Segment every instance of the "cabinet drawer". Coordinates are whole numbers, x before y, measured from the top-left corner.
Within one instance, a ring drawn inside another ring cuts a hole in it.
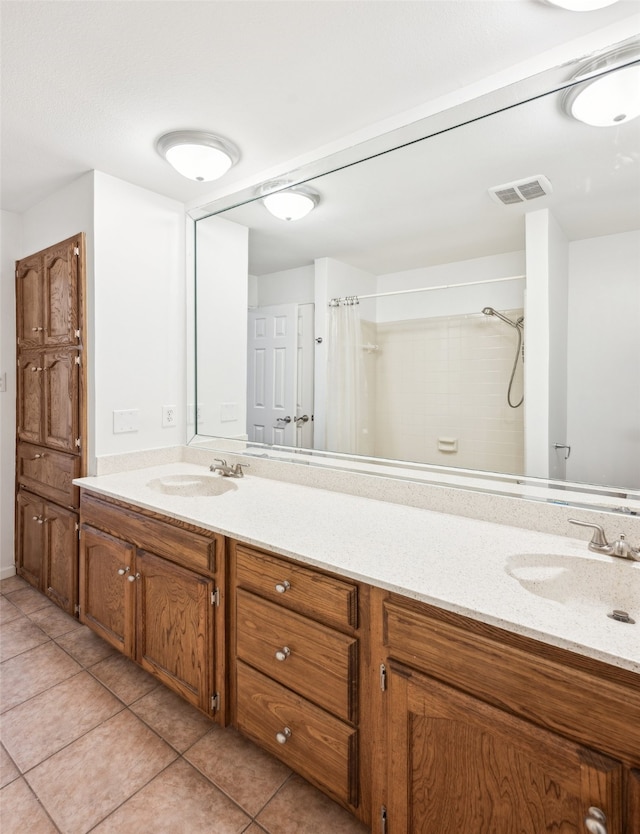
[[[358,805],[358,780],[357,776],[358,738],[356,730],[241,662],[237,663],[237,718],[238,728],[297,772],[344,803],[353,806]]]
[[[327,710],[353,724],[357,719],[357,684],[358,640],[241,590],[237,590],[237,640],[236,651],[239,658]]]
[[[43,448],[29,443],[19,443],[17,451],[17,480],[20,485],[63,506],[72,507],[78,507],[79,488],[72,484],[73,479],[80,476],[81,461],[78,456]]]
[[[147,517],[124,507],[112,505],[90,494],[83,491],[81,499],[81,516],[83,522],[127,541],[140,548],[164,557],[174,562],[199,571],[216,572],[216,549],[223,546],[223,537],[213,533],[209,535],[199,534],[182,528],[160,519]],[[219,556],[223,555],[220,549]]]
[[[339,628],[358,628],[358,599],[356,585],[322,574],[312,569],[250,549],[236,544],[236,569],[238,585],[288,608]]]

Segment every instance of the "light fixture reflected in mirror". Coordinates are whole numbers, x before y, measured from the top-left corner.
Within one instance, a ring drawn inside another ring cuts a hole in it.
[[[590,11],[600,9],[612,5],[619,0],[543,0],[546,4],[555,6],[572,11]]]
[[[633,51],[628,49],[621,52],[615,52],[602,56],[582,68],[575,80],[585,77],[584,83],[575,85],[566,91],[562,100],[562,107],[568,115],[586,124],[599,127],[616,126],[640,116],[640,62],[634,62],[615,70],[615,67],[638,55],[638,50]],[[612,71],[588,80],[588,76],[595,71],[610,67]]]
[[[311,212],[319,202],[319,194],[309,187],[302,185],[297,185],[281,190],[274,191],[274,189],[282,188],[287,183],[279,182],[271,182],[262,187],[260,191],[265,206],[272,215],[279,219],[289,221],[301,219]]]
[[[220,178],[239,160],[240,154],[235,145],[223,138],[207,132],[193,130],[172,131],[160,137],[156,143],[157,152],[181,174],[190,179],[201,182],[208,182]]]

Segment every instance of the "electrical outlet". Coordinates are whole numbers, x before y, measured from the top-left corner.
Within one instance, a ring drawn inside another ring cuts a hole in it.
[[[174,405],[162,406],[162,427],[172,427],[176,425],[177,415],[177,407]]]

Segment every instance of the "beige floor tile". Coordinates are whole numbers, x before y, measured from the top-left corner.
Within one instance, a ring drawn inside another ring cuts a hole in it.
[[[130,704],[146,695],[160,685],[157,680],[130,659],[120,654],[117,654],[98,663],[91,667],[91,673],[98,679],[126,704]]]
[[[124,710],[40,764],[27,774],[27,780],[55,822],[64,834],[83,834],[117,808],[172,762],[177,754],[128,710]]]
[[[183,752],[209,731],[214,725],[212,721],[177,695],[162,685],[131,705],[130,709],[156,731],[159,735],[180,752]]]
[[[82,667],[54,643],[50,641],[3,662],[0,666],[0,711],[8,710],[64,680],[78,673]]]
[[[29,614],[30,619],[44,631],[49,636],[53,638],[83,627],[78,620],[68,614],[57,606],[52,604],[52,607],[39,609]]]
[[[171,765],[94,829],[93,834],[122,834],[129,831],[138,834],[174,834],[181,831],[192,834],[241,834],[250,822],[250,818],[182,758]]]
[[[13,604],[7,596],[2,595],[0,598],[0,624],[3,624],[22,616],[23,612]]]
[[[295,774],[285,785],[258,816],[256,821],[270,834],[345,834],[368,834],[369,830],[349,813]]]
[[[7,595],[8,599],[16,606],[25,613],[28,614],[42,608],[52,607],[54,605],[43,593],[28,585],[27,587],[13,592]]]
[[[0,790],[0,804],[2,808],[2,834],[57,834],[57,829],[47,815],[40,802],[34,795],[23,778],[19,778]]]
[[[6,786],[20,775],[18,769],[10,757],[3,745],[0,745],[0,788]]]
[[[223,729],[216,727],[184,754],[186,759],[192,763],[253,817],[258,813],[290,776],[291,772],[286,766],[231,728]]]
[[[81,627],[59,637],[55,638],[56,643],[66,651],[83,666],[89,667],[102,660],[118,653],[108,643],[100,638],[86,626],[82,625]]]
[[[30,587],[26,581],[21,577],[15,575],[0,581],[0,594],[6,594],[25,588]]]
[[[245,830],[244,834],[268,834],[263,828],[254,822]]]
[[[2,639],[0,643],[0,662],[16,656],[49,640],[47,635],[26,617],[22,616],[2,625]]]
[[[87,672],[82,672],[77,675],[38,695],[2,715],[0,726],[2,741],[10,755],[23,773],[63,748],[124,708],[121,702]]]

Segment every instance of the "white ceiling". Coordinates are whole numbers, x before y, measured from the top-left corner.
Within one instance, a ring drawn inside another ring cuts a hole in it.
[[[638,0],[624,0],[605,9],[575,14],[545,4],[542,0],[261,0],[145,0],[56,0],[1,0],[0,9],[2,28],[2,209],[21,213],[87,170],[96,169],[189,204],[205,197],[212,186],[188,181],[173,171],[154,151],[155,139],[168,130],[197,127],[224,135],[240,146],[242,161],[224,178],[226,191],[277,167],[287,171],[287,163],[478,81],[535,58],[539,54],[602,29],[638,19]]]

